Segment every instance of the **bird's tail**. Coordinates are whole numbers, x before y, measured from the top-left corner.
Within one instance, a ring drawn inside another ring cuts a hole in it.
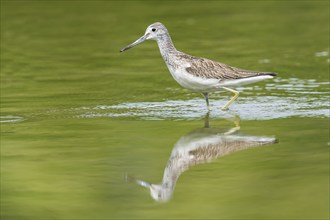
[[[260,75],[267,75],[272,76],[276,76],[279,74],[272,72],[261,72]]]

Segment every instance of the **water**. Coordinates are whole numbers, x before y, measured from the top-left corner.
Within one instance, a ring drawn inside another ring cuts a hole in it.
[[[157,2],[141,1],[70,1],[66,2],[26,1],[1,1],[1,219],[142,219],[177,218],[194,219],[329,219],[329,14],[327,1],[263,1],[242,1],[238,2],[218,1]],[[146,42],[124,53],[119,53],[120,49],[140,37],[147,25],[159,20],[167,26],[177,48],[190,54],[209,58],[242,68],[280,73],[277,78],[240,88],[240,96],[227,113],[219,110],[229,99],[231,94],[219,93],[209,95],[212,110],[208,116],[202,95],[183,90],[170,76],[154,42]]]
[[[221,111],[219,106],[225,105],[228,98],[214,96],[220,100],[212,101],[211,105],[213,105],[214,110],[211,115],[216,118],[225,118],[233,114],[238,115],[241,119],[248,120],[262,120],[291,117],[295,116],[304,117],[329,117],[329,82],[317,82],[314,80],[300,80],[295,78],[281,79],[280,77],[274,80],[277,84],[265,84],[266,92],[259,92],[263,89],[258,86],[238,88],[244,92],[235,104],[234,111],[225,112]],[[81,112],[79,116],[88,118],[99,117],[129,117],[140,118],[146,120],[160,120],[167,119],[186,120],[202,118],[205,115],[206,107],[205,101],[202,97],[185,100],[167,100],[160,102],[131,102],[108,106],[104,105],[100,105],[92,107],[82,107],[71,110]],[[283,90],[286,94],[285,99],[281,93]],[[248,98],[243,96],[248,94]]]

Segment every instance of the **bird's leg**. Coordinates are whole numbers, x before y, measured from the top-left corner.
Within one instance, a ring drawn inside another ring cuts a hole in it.
[[[205,98],[208,110],[209,112],[211,110],[209,104],[208,93],[203,93],[203,94]]]
[[[225,110],[227,110],[230,105],[236,100],[239,95],[239,92],[233,89],[228,88],[226,87],[222,87],[222,88],[235,94],[227,104],[220,109]]]
[[[209,121],[209,115],[210,113],[209,110],[205,116],[204,121],[204,128],[210,128]]]
[[[232,118],[228,118],[227,120],[234,122],[235,125],[236,126],[230,129],[226,132],[224,134],[226,135],[230,135],[234,133],[239,130],[240,130],[240,117],[238,115],[234,115],[234,117]]]

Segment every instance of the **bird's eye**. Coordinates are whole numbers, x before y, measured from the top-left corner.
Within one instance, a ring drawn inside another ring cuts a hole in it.
[[[152,28],[152,31],[155,32],[156,30],[156,28]]]

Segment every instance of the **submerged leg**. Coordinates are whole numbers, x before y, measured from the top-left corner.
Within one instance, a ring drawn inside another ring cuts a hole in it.
[[[204,121],[204,128],[210,128],[209,121],[209,116],[210,112],[208,111],[205,116]]]
[[[240,130],[240,117],[238,115],[234,115],[233,118],[229,118],[226,120],[234,122],[235,125],[236,126],[230,129],[226,132],[225,131],[224,135],[230,135],[234,133],[239,130]]]
[[[203,93],[203,94],[205,98],[208,110],[209,112],[210,110],[209,101],[208,97],[208,93]]]
[[[235,94],[227,104],[220,109],[225,110],[227,110],[230,105],[236,100],[239,95],[239,92],[233,89],[228,88],[226,87],[222,87],[222,88]]]

